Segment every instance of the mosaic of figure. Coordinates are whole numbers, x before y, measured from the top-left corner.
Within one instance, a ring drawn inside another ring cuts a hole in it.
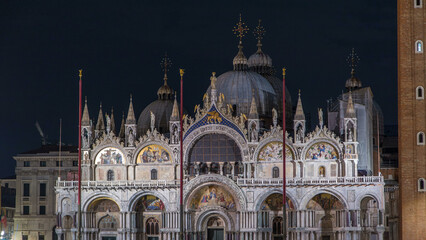
[[[203,207],[212,206],[219,206],[225,208],[229,210],[235,210],[235,203],[233,197],[226,191],[222,188],[217,186],[205,186],[200,189],[193,197],[190,204],[190,209],[198,209]]]
[[[100,151],[96,157],[95,163],[98,164],[123,164],[123,155],[121,151],[115,148],[105,148],[101,152]]]
[[[258,158],[259,161],[282,161],[282,143],[280,142],[270,142],[261,149]],[[287,145],[286,147],[286,160],[293,160],[293,154],[291,150]]]
[[[262,204],[260,210],[267,210],[276,211],[280,211],[282,210],[282,206],[283,198],[282,194],[276,193],[274,193],[267,197]],[[294,209],[294,206],[292,202],[289,198],[286,198],[286,209]]]
[[[143,196],[140,200],[140,206],[143,207],[144,210],[151,211],[160,211],[165,209],[165,207],[162,201],[158,198],[152,195],[145,195],[147,196]]]
[[[344,207],[342,203],[334,196],[326,193],[322,193],[317,195],[310,200],[307,205],[307,209],[319,211],[324,210],[336,210],[343,209]]]
[[[148,145],[142,149],[138,155],[137,159],[137,163],[156,163],[169,162],[170,160],[170,155],[168,151],[164,148],[162,146],[156,145]]]
[[[309,148],[309,149],[306,154],[306,159],[319,160],[337,160],[338,156],[337,152],[334,147],[327,143],[318,143],[313,145]]]

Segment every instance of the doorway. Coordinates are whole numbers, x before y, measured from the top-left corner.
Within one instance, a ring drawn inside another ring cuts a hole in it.
[[[224,229],[208,229],[207,239],[210,240],[224,240]]]
[[[116,240],[116,239],[115,235],[114,237],[110,236],[104,236],[103,235],[102,240]]]

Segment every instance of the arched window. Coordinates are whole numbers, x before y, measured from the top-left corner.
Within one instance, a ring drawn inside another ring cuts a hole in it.
[[[325,177],[326,175],[325,171],[325,167],[324,166],[320,166],[319,169],[319,177]]]
[[[414,7],[417,8],[421,8],[422,6],[422,0],[414,0]]]
[[[278,167],[274,167],[272,170],[272,177],[275,178],[279,178],[279,168]]]
[[[149,218],[146,223],[146,231],[147,235],[159,235],[159,221],[155,218]]]
[[[283,218],[281,217],[277,217],[273,219],[273,233],[274,235],[278,235],[283,234],[282,228],[283,224]]]
[[[417,40],[415,43],[415,53],[423,53],[423,42],[421,40]]]
[[[117,222],[113,216],[107,215],[100,220],[99,224],[99,228],[102,229],[116,229],[118,227]]]
[[[425,136],[423,132],[419,132],[417,135],[417,145],[425,145]]]
[[[426,191],[425,186],[425,179],[421,178],[419,178],[418,181],[418,191]]]
[[[152,169],[151,172],[151,180],[157,180],[157,170],[156,169]]]
[[[424,99],[424,88],[422,86],[418,86],[416,89],[416,99]]]
[[[114,181],[114,171],[112,170],[108,170],[107,175],[107,181]]]

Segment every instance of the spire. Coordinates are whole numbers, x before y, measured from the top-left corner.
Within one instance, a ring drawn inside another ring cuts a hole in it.
[[[257,107],[254,94],[254,90],[252,90],[252,99],[250,108],[249,119],[258,119],[258,114]]]
[[[353,103],[352,97],[352,93],[350,90],[349,95],[348,102],[345,114],[345,118],[356,118],[356,114]]]
[[[175,91],[175,95],[174,102],[172,112],[170,119],[170,121],[179,121],[179,110],[177,101],[176,97],[177,95]]]
[[[82,126],[90,126],[90,121],[88,108],[87,103],[87,95],[85,98],[85,103],[83,112],[82,121]]]
[[[165,53],[165,57],[162,60],[160,64],[163,72],[164,72],[164,78],[163,76],[164,84],[158,89],[157,94],[159,99],[167,100],[171,100],[171,97],[173,93],[173,90],[168,86],[167,82],[168,78],[167,73],[170,69],[169,69],[172,64],[172,63],[169,57],[168,59],[167,53]]]
[[[234,34],[239,38],[239,43],[238,48],[239,50],[237,54],[234,58],[233,60],[234,70],[238,71],[245,70],[248,68],[247,63],[247,59],[244,54],[242,50],[243,48],[242,43],[242,39],[245,35],[249,29],[243,21],[242,23],[241,15],[240,13],[239,21],[233,30]]]
[[[128,113],[126,121],[126,124],[136,124],[136,122],[133,106],[132,99],[132,95],[130,95],[130,102],[129,106]]]
[[[105,126],[103,117],[102,108],[102,103],[100,103],[100,108],[98,116],[98,118],[96,126],[96,130],[103,130],[101,131],[105,130]]]
[[[119,137],[124,139],[125,137],[125,115],[123,111],[122,117],[120,129],[119,135],[118,135]]]
[[[111,132],[115,133],[115,123],[113,111],[113,107],[112,106],[111,110],[110,125],[111,123],[110,129],[111,127]]]
[[[257,40],[258,40],[257,45],[258,49],[257,52],[259,53],[263,51],[261,49],[262,45],[261,40],[262,40],[265,33],[266,32],[264,28],[261,24],[261,19],[259,19],[259,21],[258,25],[253,32],[254,35]]]
[[[296,111],[296,113],[294,119],[295,120],[305,120],[305,117],[302,104],[301,97],[301,92],[299,88],[298,99]]]

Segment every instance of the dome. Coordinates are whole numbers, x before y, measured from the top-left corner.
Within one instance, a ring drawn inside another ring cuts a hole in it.
[[[352,75],[351,78],[349,78],[346,82],[345,86],[347,89],[351,89],[360,88],[362,87],[362,84],[360,80],[356,77]]]
[[[261,75],[251,71],[235,71],[229,71],[221,75],[217,78],[216,87],[218,93],[223,93],[225,97],[225,103],[233,105],[237,114],[243,113],[249,115],[252,96],[254,95],[259,115],[262,116],[272,116],[272,108],[277,107],[277,100],[275,92],[268,80],[261,76]],[[210,88],[209,86],[208,92],[210,92]]]
[[[272,64],[272,60],[270,56],[264,53],[263,52],[260,47],[259,47],[256,53],[255,53],[249,57],[248,62],[248,67],[253,71],[260,73],[267,73],[271,72]]]
[[[169,120],[172,113],[173,105],[173,100],[169,99],[158,99],[147,106],[142,112],[139,117],[137,127],[137,131],[139,136],[144,135],[150,127],[151,122],[150,111],[155,115],[155,128],[161,133],[165,133],[169,132]]]
[[[151,111],[155,116],[155,128],[161,133],[165,133],[169,132],[169,120],[172,113],[173,105],[173,96],[174,90],[167,85],[167,75],[165,75],[164,80],[164,84],[157,90],[158,99],[147,106],[142,112],[139,117],[137,127],[137,132],[139,136],[144,135],[151,126]]]

